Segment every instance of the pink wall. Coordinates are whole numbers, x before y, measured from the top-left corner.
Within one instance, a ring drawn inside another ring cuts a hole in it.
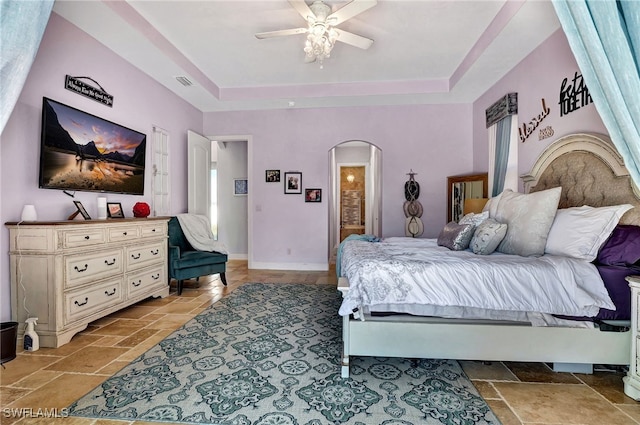
[[[147,164],[151,163],[150,149],[152,126],[157,125],[170,133],[170,151],[172,183],[172,213],[186,211],[186,129],[202,130],[202,113],[178,97],[98,42],[57,15],[52,14],[38,53],[18,102],[1,137],[1,194],[0,215],[2,222],[19,221],[23,204],[34,204],[41,220],[63,220],[74,211],[73,201],[60,190],[38,189],[38,167],[40,144],[42,97],[45,96],[147,134]],[[77,76],[89,76],[99,82],[114,98],[114,107],[110,108],[65,89],[64,83],[66,74]],[[10,316],[10,272],[8,264],[8,232],[3,225],[0,234],[0,310],[1,320],[8,320]],[[135,202],[144,201],[151,203],[151,175],[147,172],[144,196],[106,194],[107,200],[121,202],[126,215],[131,216],[131,208]],[[83,203],[92,217],[97,216],[96,199],[100,193],[76,192],[75,198]]]
[[[471,105],[424,105],[371,107],[304,109],[204,113],[204,131],[207,136],[219,136],[240,134],[253,136],[253,162],[249,164],[250,174],[254,176],[249,208],[253,213],[253,260],[262,263],[327,263],[328,242],[328,213],[329,149],[342,142],[352,140],[363,140],[378,146],[382,151],[383,185],[383,205],[382,224],[384,236],[404,235],[403,191],[410,169],[417,173],[416,179],[421,185],[420,201],[424,208],[425,237],[436,237],[446,222],[446,176],[472,172],[471,142]],[[301,195],[284,195],[282,186],[265,183],[263,175],[266,169],[303,172],[302,187],[322,188],[326,198],[321,204],[305,203]],[[291,249],[292,255],[285,254],[287,248]]]
[[[528,172],[541,152],[553,141],[568,134],[580,132],[591,132],[608,134],[593,103],[561,117],[560,113],[559,100],[561,85],[565,77],[572,81],[575,72],[580,72],[562,29],[558,30],[537,49],[528,56],[473,104],[473,129],[474,145],[473,160],[474,168],[481,170],[488,170],[488,157],[487,132],[485,124],[485,109],[508,92],[518,92],[518,117],[521,127],[542,112],[541,99],[545,99],[546,106],[550,108],[550,112],[534,132],[522,143],[518,144],[518,171],[520,175]],[[539,141],[539,129],[551,126],[554,132],[553,136]]]

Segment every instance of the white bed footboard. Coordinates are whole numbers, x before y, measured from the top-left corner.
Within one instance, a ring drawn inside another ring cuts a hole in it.
[[[589,364],[610,364],[625,365],[630,363],[631,332],[603,332],[598,329],[552,327],[537,327],[509,322],[502,322],[431,318],[424,318],[404,315],[380,318],[367,316],[365,320],[352,319],[348,316],[343,316],[343,343],[342,376],[349,377],[349,356],[371,356],[496,361],[520,361]],[[339,278],[338,289],[344,294],[348,289],[347,278]]]

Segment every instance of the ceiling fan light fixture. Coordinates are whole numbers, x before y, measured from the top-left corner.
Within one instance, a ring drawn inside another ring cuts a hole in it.
[[[337,31],[332,27],[320,22],[315,22],[309,29],[304,49],[307,59],[314,60],[318,60],[322,67],[322,61],[330,56],[331,51],[337,40],[339,35]]]

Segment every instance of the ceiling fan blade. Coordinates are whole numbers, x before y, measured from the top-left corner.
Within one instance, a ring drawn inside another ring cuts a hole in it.
[[[367,49],[373,44],[373,40],[362,36],[358,35],[336,28],[333,29],[338,33],[337,41],[338,41],[363,49]]]
[[[290,29],[274,31],[258,33],[254,36],[259,39],[271,38],[273,37],[286,36],[306,33],[308,30],[308,28],[298,28],[294,29]]]
[[[289,2],[296,11],[306,20],[311,16],[311,17],[315,17],[314,13],[311,10],[307,4],[304,0],[289,0]]]
[[[353,0],[340,9],[333,13],[327,17],[327,21],[332,25],[338,25],[343,22],[373,7],[377,4],[377,0]]]

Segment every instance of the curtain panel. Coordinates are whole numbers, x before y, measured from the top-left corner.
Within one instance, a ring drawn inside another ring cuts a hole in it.
[[[577,0],[553,0],[554,7],[597,109],[607,129],[616,148],[622,157],[634,183],[640,187],[640,70],[639,66],[640,54],[640,2],[635,0],[623,1]]]
[[[53,0],[28,1],[12,0],[0,0],[0,82],[0,133],[1,135],[19,97],[43,36],[54,2]]]

